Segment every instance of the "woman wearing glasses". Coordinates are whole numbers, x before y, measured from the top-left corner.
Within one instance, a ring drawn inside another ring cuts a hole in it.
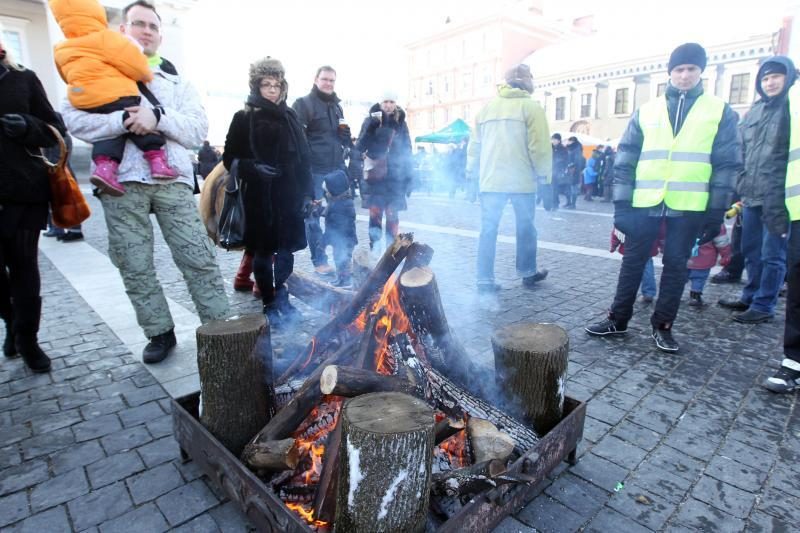
[[[293,253],[307,247],[304,219],[305,212],[310,210],[313,190],[308,147],[300,124],[294,112],[286,103],[288,88],[283,67],[280,61],[267,57],[252,63],[249,73],[250,92],[244,109],[234,114],[227,136],[223,156],[224,167],[241,180],[245,209],[245,234],[246,254],[254,254],[253,270],[267,317],[273,327],[299,320],[299,312],[289,302],[286,282],[293,269]]]
[[[55,46],[54,57],[60,74],[68,85],[68,98],[73,107],[89,112],[107,114],[140,105],[141,98],[137,84],[152,81],[153,75],[147,58],[136,41],[118,32],[109,29],[104,9],[97,0],[50,0],[49,4],[55,18],[67,39]],[[93,143],[92,158],[95,168],[90,180],[101,192],[114,196],[122,196],[126,189],[118,182],[118,168],[123,158],[126,139],[130,139],[142,152],[149,165],[152,179],[171,180],[179,175],[168,163],[164,136],[157,133],[139,135],[132,133]],[[136,28],[147,27],[149,31],[158,33],[160,27],[138,20],[129,23]],[[160,117],[161,110],[156,110],[156,118]]]

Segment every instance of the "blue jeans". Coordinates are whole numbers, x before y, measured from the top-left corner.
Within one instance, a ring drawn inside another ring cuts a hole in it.
[[[645,265],[644,272],[641,280],[640,287],[641,295],[649,297],[655,297],[657,292],[657,286],[655,277],[654,264],[652,256]]]
[[[313,215],[305,219],[305,228],[307,240],[311,256],[312,263],[315,267],[328,264],[328,259],[323,241],[323,231],[320,222],[320,217]],[[314,200],[321,200],[324,196],[322,185],[326,173],[312,173],[314,192]]]
[[[748,276],[748,282],[742,292],[741,301],[749,305],[751,309],[765,313],[773,314],[778,299],[778,295],[785,279],[787,254],[787,239],[769,232],[762,222],[762,207],[744,207],[742,227],[742,252],[745,258],[745,266]]]
[[[710,274],[710,269],[689,269],[689,275],[690,291],[702,293],[706,282]]]
[[[527,194],[497,193],[481,193],[481,229],[478,246],[477,269],[477,284],[494,284],[494,267],[498,229],[503,210],[506,204],[510,200],[514,210],[516,223],[516,271],[522,278],[536,274],[537,234],[534,223],[536,200],[536,193]]]

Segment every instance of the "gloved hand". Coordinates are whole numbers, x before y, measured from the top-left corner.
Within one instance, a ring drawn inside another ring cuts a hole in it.
[[[3,133],[10,138],[18,138],[24,136],[27,132],[28,126],[24,116],[17,114],[4,114],[0,119],[0,126],[2,126]]]
[[[725,212],[725,209],[711,209],[706,212],[705,220],[701,229],[698,244],[701,246],[711,241],[719,235]]]
[[[348,125],[340,125],[337,130],[337,135],[340,141],[344,145],[348,146],[352,143],[351,138],[352,138],[351,131]]]
[[[636,213],[630,201],[615,201],[614,204],[615,209],[613,221],[616,228],[625,235],[632,233],[635,229],[636,221],[635,222]]]
[[[742,202],[740,201],[731,205],[730,209],[725,212],[725,219],[730,219],[735,217],[741,213],[743,208]]]
[[[377,129],[381,124],[381,120],[373,116],[371,116],[367,127],[368,131],[373,131]]]

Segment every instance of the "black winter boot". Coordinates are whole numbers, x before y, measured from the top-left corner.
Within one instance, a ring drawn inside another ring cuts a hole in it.
[[[29,299],[14,300],[15,317],[14,326],[15,348],[22,357],[26,364],[33,372],[40,373],[50,372],[51,364],[50,358],[39,348],[37,337],[41,314],[41,298],[37,297]]]
[[[289,293],[285,284],[276,289],[276,296],[275,301],[284,322],[289,323],[289,324],[299,322],[302,318],[302,313],[289,302]]]
[[[5,356],[10,358],[18,356],[19,354],[17,351],[15,344],[15,337],[13,327],[13,321],[9,320],[5,320],[6,334],[5,339],[3,345],[3,351]]]

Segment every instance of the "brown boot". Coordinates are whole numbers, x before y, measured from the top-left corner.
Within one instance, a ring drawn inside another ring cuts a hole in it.
[[[244,251],[243,255],[233,283],[234,290],[244,292],[254,290],[254,282],[250,279],[252,272],[253,260],[254,256],[252,252]]]

